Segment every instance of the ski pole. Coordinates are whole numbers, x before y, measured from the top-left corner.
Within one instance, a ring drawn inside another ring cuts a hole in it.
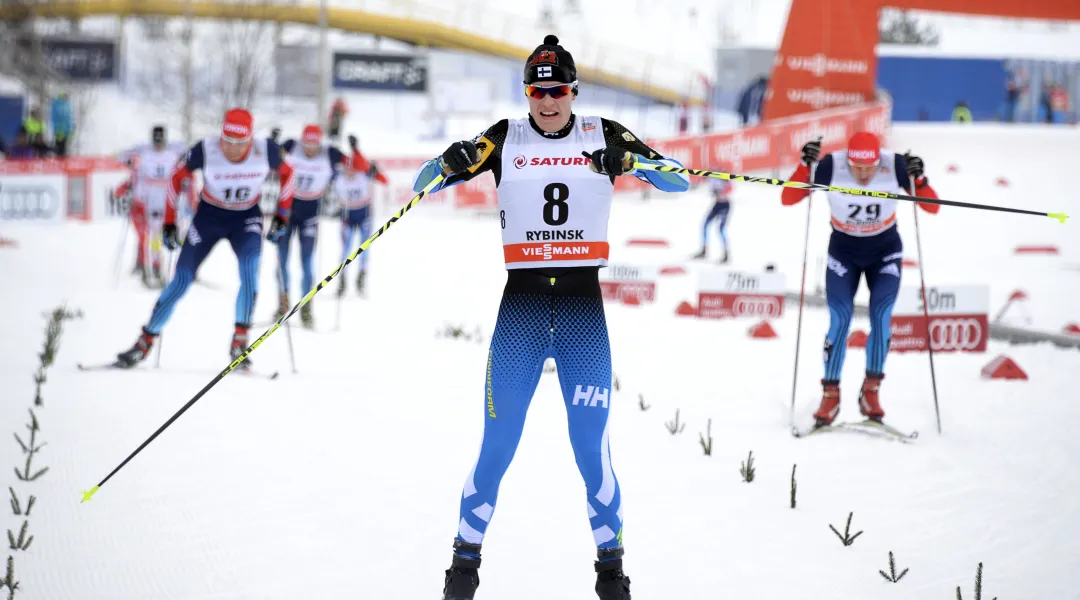
[[[428,184],[355,250],[340,264],[303,297],[287,314],[283,315],[266,331],[247,347],[241,355],[235,359],[220,373],[213,378],[173,415],[104,478],[88,491],[82,491],[82,502],[90,501],[95,493],[113,476],[219,382],[233,371],[259,346],[276,331],[291,317],[337,276],[341,273],[343,269],[365,251],[393,225],[443,181],[444,177],[440,174]]]
[[[293,375],[297,373],[292,339],[291,334],[291,328],[289,324],[285,322],[286,338],[288,343],[288,347],[291,367]],[[279,266],[276,273],[280,294],[287,294],[284,281],[284,263],[279,259]]]
[[[123,259],[127,236],[130,225],[130,214],[123,214],[124,220],[121,235],[120,242],[117,249],[115,265],[114,266],[114,288],[119,287],[121,264]]]
[[[924,261],[922,250],[918,216],[918,204],[912,204],[918,255],[921,292],[923,303],[924,318],[927,348],[929,357],[931,379],[937,429],[940,436],[942,432],[938,396],[936,382],[936,376],[934,360],[934,354],[930,332],[930,322],[925,282]],[[915,190],[914,179],[909,178],[911,189]]]
[[[795,428],[795,408],[797,384],[797,378],[799,362],[801,342],[801,327],[803,314],[807,266],[808,244],[811,219],[811,207],[812,197],[807,197],[807,212],[806,229],[804,237],[804,251],[799,305],[793,374],[792,392],[789,419],[789,425]]]
[[[166,261],[165,279],[162,283],[164,288],[168,287],[169,283],[171,283],[172,275],[174,271],[174,252],[169,249],[169,257]],[[157,343],[155,359],[155,368],[160,368],[161,355],[163,344],[163,332],[161,332]]]
[[[856,189],[812,183],[791,181],[764,177],[758,177],[720,172],[635,162],[633,166],[637,169],[682,174],[701,177],[706,177],[738,182],[757,183],[781,187],[801,189],[812,191],[829,191],[858,196],[907,201],[975,209],[1041,216],[1053,218],[1064,224],[1068,216],[1063,213],[1052,213],[1005,207],[937,199],[930,199],[888,192]]]

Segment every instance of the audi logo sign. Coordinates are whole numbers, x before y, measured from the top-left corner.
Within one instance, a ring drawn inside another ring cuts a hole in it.
[[[780,299],[776,297],[760,296],[737,296],[732,305],[732,312],[737,316],[779,317],[782,311]]]
[[[924,353],[927,349],[927,336],[934,352],[985,352],[987,348],[989,323],[987,314],[957,314],[944,316],[931,316],[928,329],[924,316],[892,316],[890,350],[896,352],[918,351]]]
[[[716,319],[744,317],[767,318],[780,318],[783,314],[784,299],[782,295],[774,294],[717,293],[699,292],[699,316],[703,318],[712,318]]]
[[[40,185],[1,185],[0,190],[0,220],[48,220],[57,218],[61,210],[61,202],[58,191],[52,187]]]
[[[962,319],[931,319],[929,332],[932,349],[936,351],[972,351],[979,347],[983,336],[983,328],[977,319],[971,318]]]

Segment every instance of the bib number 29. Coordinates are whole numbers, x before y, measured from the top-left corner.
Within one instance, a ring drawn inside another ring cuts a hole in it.
[[[544,195],[545,203],[543,213],[545,223],[549,225],[556,226],[564,224],[568,219],[569,206],[566,202],[569,195],[569,190],[567,185],[563,183],[550,183],[544,189]]]

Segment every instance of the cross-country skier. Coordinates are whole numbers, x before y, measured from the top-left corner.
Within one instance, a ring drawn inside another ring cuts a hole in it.
[[[528,97],[529,115],[525,118],[499,121],[474,139],[452,143],[440,157],[424,163],[416,178],[413,189],[419,191],[441,173],[447,178],[436,190],[467,181],[489,170],[496,181],[504,259],[508,275],[489,352],[484,400],[485,427],[480,456],[465,482],[451,567],[445,572],[444,600],[471,600],[478,586],[481,544],[495,508],[499,484],[515,452],[524,424],[526,413],[548,356],[556,360],[577,465],[586,485],[588,517],[598,551],[596,592],[602,600],[628,600],[630,580],[622,571],[622,501],[610,458],[608,419],[612,380],[609,341],[597,272],[608,260],[607,226],[616,176],[631,174],[663,191],[681,192],[690,188],[686,176],[633,168],[634,162],[680,166],[677,162],[660,156],[619,123],[598,117],[574,115],[571,108],[578,92],[577,71],[571,54],[551,34],[528,57],[524,70],[524,91]]]
[[[369,237],[371,229],[371,181],[375,180],[386,186],[389,182],[385,175],[380,172],[375,164],[367,160],[359,150],[357,138],[351,134],[348,138],[352,152],[342,172],[334,180],[334,190],[341,206],[343,248],[342,253],[342,263],[350,253],[354,231],[358,230],[361,243]],[[357,289],[363,295],[368,251],[359,256],[359,271],[357,275]],[[340,285],[337,293],[339,297],[346,293],[347,279],[343,272],[340,276]]]
[[[259,204],[261,187],[270,171],[278,171],[280,183],[280,198],[267,237],[273,242],[283,234],[287,226],[294,184],[291,166],[282,160],[280,148],[269,139],[253,139],[253,119],[250,112],[239,107],[226,112],[220,137],[208,137],[196,143],[171,173],[162,241],[171,249],[179,245],[175,205],[182,182],[198,170],[202,170],[203,182],[198,209],[184,240],[177,263],[175,276],[159,297],[151,316],[134,346],[118,355],[117,367],[131,368],[144,359],[181,298],[195,278],[198,267],[218,241],[227,238],[239,262],[240,287],[236,302],[235,328],[230,347],[230,356],[236,359],[248,345],[248,333],[257,291],[263,219]],[[241,368],[250,363],[249,359],[241,363]]]
[[[161,272],[161,258],[159,244],[165,214],[167,189],[171,172],[173,168],[186,151],[186,145],[175,143],[167,143],[165,126],[157,125],[151,130],[151,144],[141,144],[121,153],[117,159],[133,168],[133,183],[131,192],[130,217],[137,236],[136,272],[141,275],[143,283],[148,287],[163,283]]]
[[[284,142],[282,149],[294,171],[295,189],[287,230],[278,242],[281,285],[277,318],[290,311],[291,305],[289,300],[290,276],[288,256],[293,232],[299,236],[302,277],[301,282],[301,294],[305,294],[314,286],[314,259],[321,204],[339,165],[348,160],[337,148],[322,144],[323,133],[319,126],[311,124],[303,129],[300,145],[291,139]],[[311,301],[300,308],[301,323],[310,329],[314,324]]]
[[[714,199],[714,203],[704,222],[702,230],[702,246],[700,252],[693,258],[703,258],[707,257],[709,225],[716,219],[723,251],[720,263],[725,264],[729,259],[729,245],[727,235],[727,226],[729,217],[733,187],[730,181],[717,179],[709,179],[710,191]],[[722,165],[714,170],[723,171],[726,167]]]
[[[823,399],[814,415],[817,427],[831,424],[838,414],[840,405],[840,380],[855,296],[861,276],[865,276],[870,293],[870,332],[866,350],[866,373],[859,397],[860,412],[869,419],[881,422],[885,414],[878,398],[889,346],[891,313],[900,287],[903,247],[896,225],[896,201],[828,192],[833,230],[829,243],[826,279],[826,297],[830,312],[830,325],[824,345]],[[914,196],[936,199],[938,195],[929,185],[921,158],[883,150],[877,136],[868,132],[857,132],[850,138],[847,149],[820,157],[821,141],[809,142],[802,147],[802,161],[790,179],[809,183],[812,166],[814,183],[869,190],[912,194],[909,177],[914,180]],[[806,190],[784,188],[781,201],[785,205],[795,205],[810,193]],[[917,203],[928,213],[938,213],[940,205]]]

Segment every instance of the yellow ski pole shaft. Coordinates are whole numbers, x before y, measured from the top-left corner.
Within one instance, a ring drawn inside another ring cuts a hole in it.
[[[209,382],[102,480],[88,491],[82,491],[82,503],[91,500],[93,495],[113,476],[220,381],[234,370],[259,346],[276,331],[291,317],[361,254],[366,250],[393,225],[435,188],[444,179],[443,175],[438,175],[395,214],[380,228],[376,231],[339,265],[312,289],[287,313],[281,316],[273,325],[246,348],[245,351]]]
[[[1049,217],[1056,219],[1063,225],[1068,217],[1063,213],[1051,213],[965,202],[926,198],[881,191],[875,191],[777,179],[764,177],[757,177],[712,171],[691,169],[663,165],[635,162],[634,169],[650,170],[726,180],[734,182],[744,182],[815,191],[827,191],[843,193],[849,195],[898,200],[984,210]]]

